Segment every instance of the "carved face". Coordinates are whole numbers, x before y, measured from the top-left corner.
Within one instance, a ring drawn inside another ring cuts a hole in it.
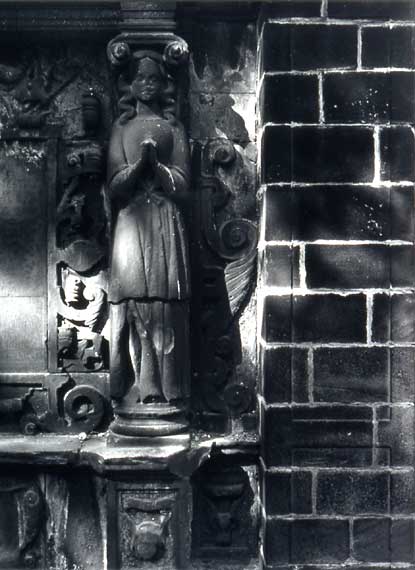
[[[155,61],[147,57],[142,59],[139,61],[135,77],[131,87],[133,95],[139,100],[143,102],[150,102],[158,99],[162,91],[163,85],[163,80],[159,66]]]
[[[137,557],[142,560],[153,560],[159,553],[163,545],[163,543],[160,535],[161,529],[154,523],[145,524],[145,523],[137,528],[135,538],[134,536],[133,548]],[[154,524],[154,529],[149,525]]]

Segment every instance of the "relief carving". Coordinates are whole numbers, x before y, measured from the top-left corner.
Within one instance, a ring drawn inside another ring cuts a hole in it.
[[[163,53],[152,49],[140,49],[121,40],[109,44],[109,59],[119,67],[118,76],[120,116],[113,125],[109,147],[107,188],[114,215],[109,290],[109,300],[111,308],[111,338],[110,373],[111,395],[117,402],[114,422],[111,427],[114,442],[123,436],[163,436],[187,431],[185,415],[189,393],[189,310],[190,284],[187,231],[185,225],[184,214],[190,191],[189,145],[185,131],[176,114],[176,88],[172,67],[185,57],[184,42],[167,43]]]
[[[67,177],[64,183],[62,196],[57,207],[56,226],[56,237],[59,257],[58,272],[58,367],[69,372],[80,371],[99,371],[108,365],[108,354],[105,327],[108,318],[106,265],[105,261],[107,244],[106,227],[106,219],[103,201],[101,176],[102,170],[102,150],[97,144],[91,144],[87,147],[71,153],[67,156],[64,173]]]
[[[256,545],[256,519],[254,497],[248,470],[222,458],[208,462],[193,476],[194,490],[194,516],[192,525],[193,551],[195,557],[228,558],[232,559],[249,558]]]
[[[95,385],[82,383],[82,377],[77,385],[71,377],[61,376],[53,376],[49,380],[45,389],[35,391],[27,400],[25,411],[20,420],[20,429],[24,435],[35,435],[40,432],[77,433],[87,433],[102,427],[108,406],[102,384],[99,380]]]
[[[195,214],[193,256],[195,267],[195,294],[193,309],[196,318],[194,350],[196,355],[194,373],[197,384],[195,404],[198,409],[221,414],[237,415],[248,410],[252,404],[252,388],[238,378],[235,369],[240,357],[240,342],[238,330],[238,320],[252,293],[256,271],[257,227],[251,220],[235,215],[232,205],[233,196],[219,174],[219,168],[227,169],[236,161],[236,150],[228,139],[213,139],[203,147],[197,144],[194,152],[196,169],[201,172],[195,204]]]
[[[44,517],[44,503],[42,494],[38,485],[33,481],[12,477],[2,477],[0,481],[0,568],[36,568],[41,556],[40,544],[37,540],[42,528]]]
[[[104,367],[104,361],[103,336],[100,334],[106,321],[107,313],[106,292],[96,284],[69,268],[65,267],[61,272],[62,285],[61,290],[62,295],[59,301],[60,326],[58,328],[58,357],[60,366],[65,370],[80,371],[98,371]]]
[[[0,103],[3,107],[10,126],[15,126],[26,130],[42,128],[50,114],[50,105],[63,90],[76,79],[80,72],[80,68],[67,62],[65,66],[61,65],[63,61],[53,61],[41,50],[35,50],[35,54],[26,52],[17,57],[12,57],[13,61],[0,63]]]
[[[175,492],[171,492],[167,489],[144,490],[138,491],[123,491],[120,497],[122,508],[120,515],[121,545],[121,555],[123,566],[132,567],[146,567],[146,562],[162,561],[161,567],[170,567],[172,552],[171,542],[172,538],[169,528],[169,524],[173,515],[173,510],[176,498]]]

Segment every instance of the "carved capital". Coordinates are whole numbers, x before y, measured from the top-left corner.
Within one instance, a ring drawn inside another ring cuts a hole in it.
[[[189,52],[188,46],[184,39],[172,33],[160,32],[149,32],[125,32],[117,36],[110,41],[107,47],[107,53],[108,59],[114,71],[118,72],[128,65],[138,50],[151,50],[159,54],[163,62],[172,72],[180,66],[187,63]]]

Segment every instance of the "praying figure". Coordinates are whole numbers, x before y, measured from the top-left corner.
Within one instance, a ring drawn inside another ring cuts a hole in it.
[[[111,314],[110,379],[112,397],[131,409],[138,404],[168,404],[180,407],[189,396],[189,308],[190,286],[188,244],[182,210],[188,198],[190,169],[188,141],[182,125],[176,118],[173,82],[160,55],[156,51],[133,51],[128,69],[124,74],[119,118],[114,122],[110,139],[107,186],[113,214],[113,233],[109,291]]]

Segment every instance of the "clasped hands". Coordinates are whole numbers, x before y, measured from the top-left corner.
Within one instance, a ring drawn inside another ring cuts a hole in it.
[[[140,143],[140,155],[136,162],[129,166],[124,175],[132,182],[142,175],[143,171],[146,167],[150,167],[153,171],[156,182],[165,192],[170,193],[174,191],[174,185],[167,169],[158,159],[158,144],[154,139],[149,138]]]
[[[143,168],[147,165],[149,165],[156,171],[159,164],[157,153],[157,143],[153,138],[148,138],[143,141],[140,145],[141,153],[139,157],[134,166],[137,170],[141,170]]]

